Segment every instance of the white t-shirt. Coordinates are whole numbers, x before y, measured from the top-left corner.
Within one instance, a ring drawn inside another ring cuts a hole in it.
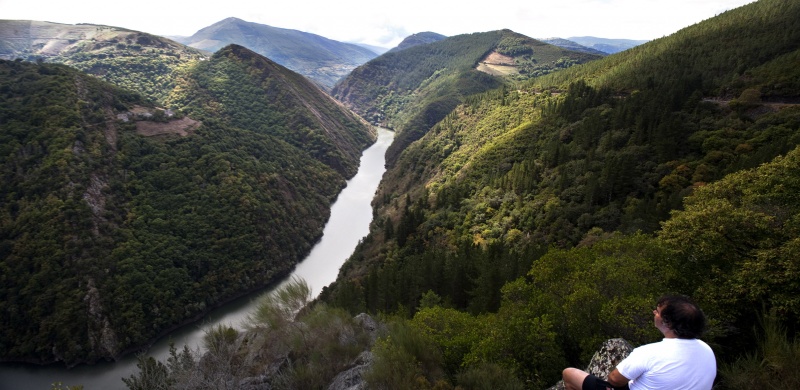
[[[665,338],[660,342],[644,345],[634,349],[629,356],[617,365],[617,369],[622,375],[631,380],[629,386],[631,390],[711,390],[716,373],[716,362],[714,354],[711,348],[701,340],[694,339]]]

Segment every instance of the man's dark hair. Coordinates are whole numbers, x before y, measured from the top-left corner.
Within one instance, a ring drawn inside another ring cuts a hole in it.
[[[667,295],[661,297],[658,301],[657,305],[660,309],[660,315],[664,324],[674,331],[679,338],[684,339],[692,339],[701,337],[706,327],[706,319],[704,314],[700,308],[688,297],[680,295]]]

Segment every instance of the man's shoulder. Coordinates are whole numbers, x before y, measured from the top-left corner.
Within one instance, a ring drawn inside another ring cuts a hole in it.
[[[677,338],[679,339],[665,339],[662,341],[670,340],[675,343],[681,346],[685,346],[690,347],[711,350],[710,346],[700,339],[695,338],[689,339],[683,339]]]
[[[708,355],[714,356],[714,353],[712,348],[706,343],[702,340],[698,339],[688,339],[689,343],[692,347],[695,350]]]
[[[642,352],[669,349],[675,349],[694,348],[712,350],[706,343],[699,339],[664,338],[660,341],[642,345],[634,349]]]
[[[655,356],[659,359],[663,358],[670,359],[669,356],[676,358],[681,357],[691,356],[692,360],[699,359],[714,359],[714,353],[711,347],[703,341],[699,339],[688,339],[666,338],[661,341],[640,346],[642,355]]]
[[[662,339],[662,340],[655,342],[647,344],[644,344],[640,346],[635,348],[635,350],[645,351],[648,350],[658,349],[662,348],[667,345],[669,339]]]

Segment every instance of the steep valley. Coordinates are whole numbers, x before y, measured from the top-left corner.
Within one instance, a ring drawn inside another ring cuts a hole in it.
[[[800,312],[800,201],[800,2],[760,0],[610,56],[570,50],[504,30],[445,37],[428,32],[409,40],[408,45],[357,64],[324,82],[310,80],[252,49],[211,35],[224,29],[228,37],[259,29],[239,20],[225,20],[195,41],[216,46],[214,55],[142,33],[92,25],[58,37],[56,26],[36,22],[17,28],[53,40],[19,40],[0,49],[27,53],[26,60],[0,60],[0,296],[0,360],[73,365],[118,357],[223,303],[284,276],[320,237],[332,200],[357,169],[359,155],[375,138],[374,124],[393,128],[397,137],[387,152],[386,172],[374,197],[370,231],[339,271],[336,281],[308,306],[302,288],[265,305],[254,325],[241,330],[221,325],[209,331],[207,354],[175,350],[165,362],[139,357],[140,371],[125,382],[131,389],[147,382],[199,389],[198,381],[291,388],[326,388],[343,368],[363,367],[361,382],[372,388],[482,388],[543,389],[556,384],[565,366],[583,367],[601,343],[619,337],[637,346],[660,339],[651,314],[655,300],[666,292],[689,295],[699,302],[710,322],[703,338],[717,354],[719,389],[750,387],[797,388],[793,365],[764,363],[794,360]],[[370,337],[362,333],[363,312],[379,319]]]

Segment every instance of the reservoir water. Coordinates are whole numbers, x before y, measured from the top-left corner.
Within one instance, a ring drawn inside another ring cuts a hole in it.
[[[360,240],[368,234],[372,215],[371,203],[385,169],[385,152],[393,140],[395,133],[379,127],[377,142],[363,152],[358,172],[347,184],[331,207],[331,216],[324,229],[322,238],[290,276],[304,279],[312,289],[312,294],[316,297],[322,289],[336,279],[340,267],[351,254]],[[137,371],[136,356],[127,356],[116,362],[104,362],[89,366],[84,365],[69,369],[62,366],[42,366],[19,364],[0,364],[0,390],[49,390],[52,383],[61,382],[64,386],[83,385],[85,390],[102,390],[127,389],[121,378],[126,378]],[[170,341],[180,348],[186,343],[194,350],[201,344],[205,329],[217,324],[229,324],[237,328],[255,306],[258,297],[280,286],[284,281],[265,291],[238,299],[208,314],[201,322],[184,327],[161,339],[148,350],[147,354],[163,361],[168,355]]]

